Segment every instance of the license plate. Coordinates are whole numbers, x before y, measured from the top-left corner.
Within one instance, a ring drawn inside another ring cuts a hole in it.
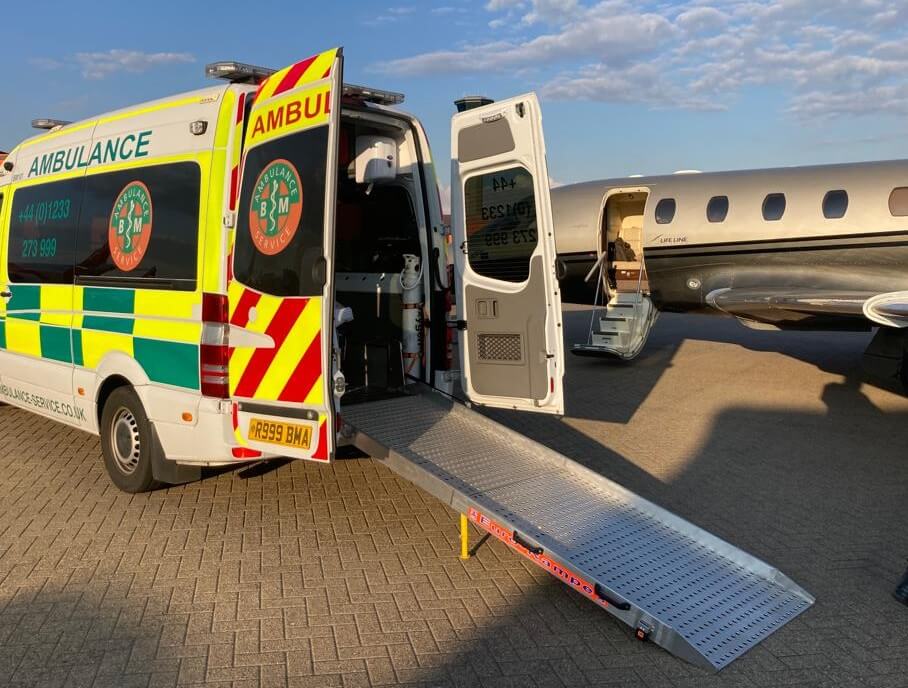
[[[249,425],[248,438],[250,440],[309,450],[311,444],[312,434],[312,426],[286,422],[252,418]]]

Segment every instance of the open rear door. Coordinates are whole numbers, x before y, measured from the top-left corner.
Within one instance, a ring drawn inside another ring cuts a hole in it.
[[[452,210],[458,290],[458,316],[462,330],[460,353],[466,396],[477,404],[562,414],[564,361],[560,298],[555,268],[556,252],[540,108],[534,93],[455,114],[452,123]]]
[[[329,461],[335,446],[335,414],[332,379],[333,277],[334,219],[342,66],[341,49],[333,49],[284,68],[263,82],[256,94],[247,122],[233,264],[234,278],[229,287],[230,394],[235,406],[235,435],[240,447],[297,458]]]

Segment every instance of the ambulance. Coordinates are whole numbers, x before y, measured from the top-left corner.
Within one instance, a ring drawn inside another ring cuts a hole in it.
[[[43,132],[13,148],[0,173],[0,400],[99,435],[105,467],[116,486],[131,493],[198,479],[201,468],[282,456],[328,463],[348,437],[343,422],[344,407],[412,393],[414,385],[462,392],[472,403],[562,414],[563,349],[553,234],[539,102],[533,94],[463,110],[452,119],[453,235],[443,222],[435,165],[420,121],[396,109],[403,95],[343,83],[343,50],[333,48],[277,71],[235,62],[214,63],[205,70],[221,84],[73,123],[36,119]],[[457,336],[460,371],[451,358]]]

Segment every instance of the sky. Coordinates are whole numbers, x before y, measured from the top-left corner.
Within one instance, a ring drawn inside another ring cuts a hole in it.
[[[407,109],[425,124],[443,185],[447,185],[453,99],[476,93],[499,99],[535,90],[541,98],[550,176],[558,184],[634,174],[656,174],[691,168],[706,171],[908,157],[908,0],[689,0],[685,2],[612,0],[492,0],[281,2],[202,2],[159,0],[152,2],[6,2],[2,12],[4,89],[0,98],[0,149],[6,150],[33,133],[28,124],[36,116],[73,120],[206,85],[204,64],[228,58],[277,68],[338,44],[345,48],[345,81],[405,92]]]

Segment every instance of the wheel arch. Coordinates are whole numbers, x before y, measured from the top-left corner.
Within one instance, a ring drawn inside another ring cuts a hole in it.
[[[123,386],[130,386],[135,390],[144,406],[145,402],[142,388],[150,382],[148,375],[142,367],[134,358],[123,352],[116,351],[108,354],[102,359],[96,370],[95,417],[98,428],[100,425],[101,415],[104,405],[112,392],[116,389]]]

